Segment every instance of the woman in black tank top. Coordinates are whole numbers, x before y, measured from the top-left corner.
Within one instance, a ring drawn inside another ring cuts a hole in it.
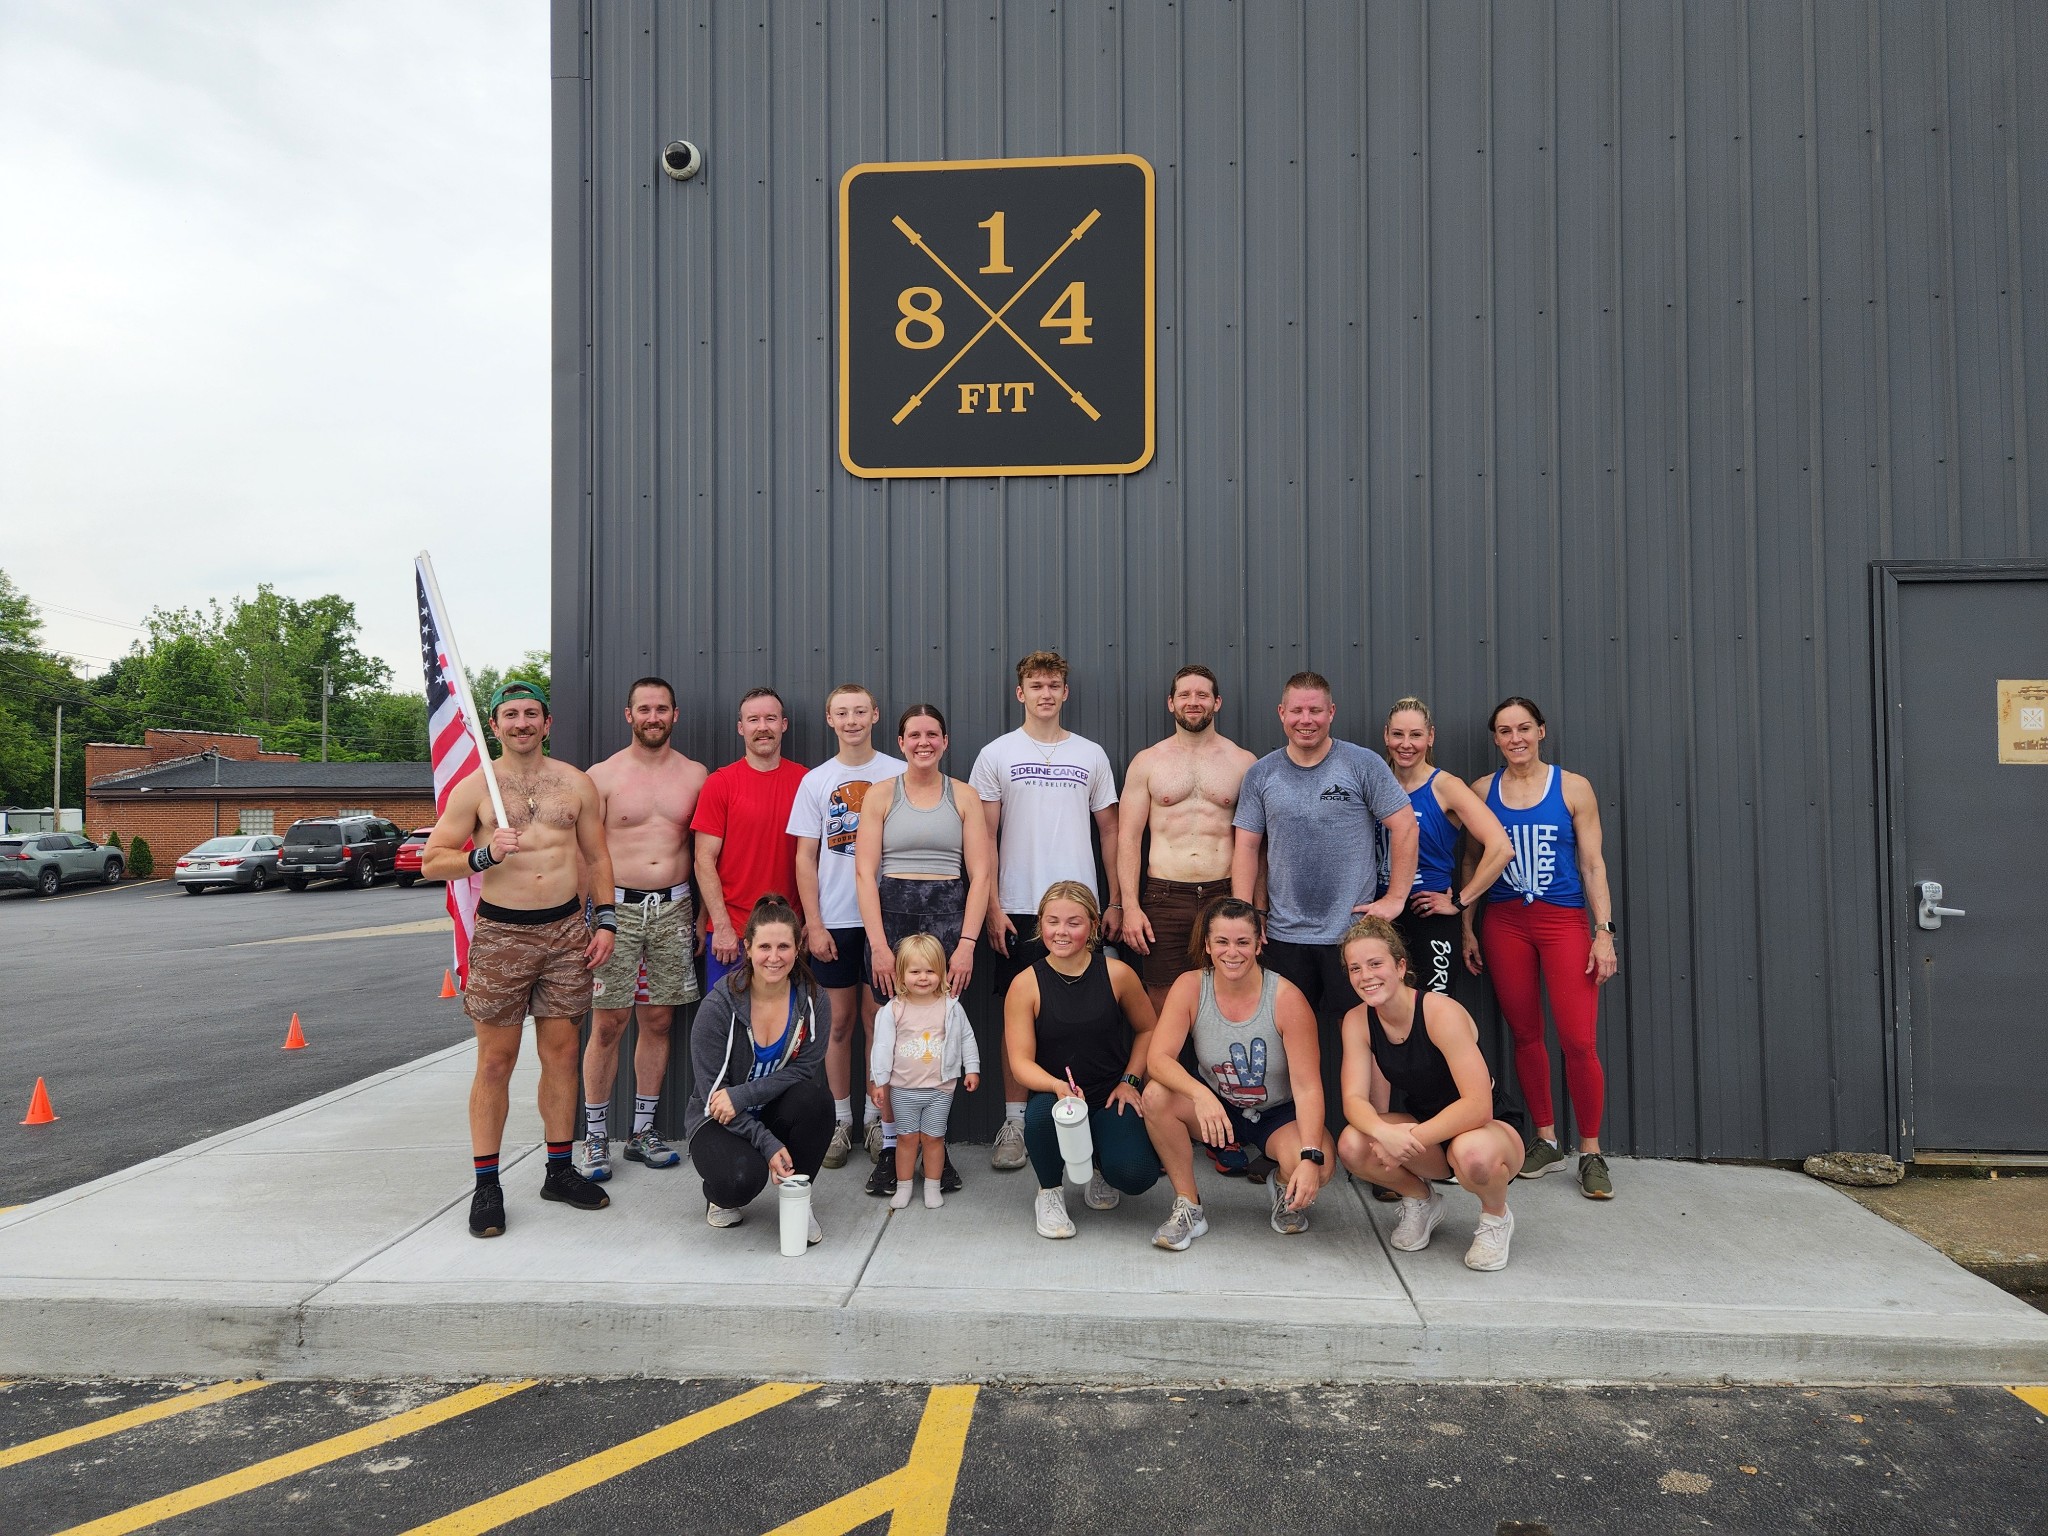
[[[1099,914],[1092,890],[1076,881],[1059,881],[1045,892],[1038,909],[1038,936],[1048,953],[1014,980],[1005,999],[1005,1060],[1012,1092],[1028,1092],[1023,1139],[1038,1185],[1034,1220],[1041,1237],[1064,1238],[1076,1234],[1065,1205],[1063,1164],[1052,1112],[1059,1100],[1077,1096],[1086,1103],[1097,1168],[1085,1191],[1089,1208],[1113,1209],[1124,1194],[1139,1194],[1159,1179],[1162,1170],[1144,1125],[1140,1104],[1154,1012],[1136,972],[1121,961],[1104,956],[1094,943]]]
[[[1502,1096],[1490,1077],[1469,1012],[1449,996],[1423,995],[1407,984],[1405,948],[1391,925],[1376,917],[1355,923],[1342,942],[1346,970],[1363,1003],[1343,1018],[1342,1094],[1346,1126],[1338,1141],[1339,1158],[1354,1175],[1394,1190],[1402,1196],[1399,1219],[1388,1241],[1403,1252],[1423,1249],[1443,1215],[1444,1198],[1430,1182],[1451,1178],[1480,1198],[1482,1212],[1465,1263],[1478,1271],[1505,1268],[1514,1221],[1504,1195],[1526,1156],[1521,1111]],[[1402,1088],[1411,1113],[1387,1113],[1388,1084]]]

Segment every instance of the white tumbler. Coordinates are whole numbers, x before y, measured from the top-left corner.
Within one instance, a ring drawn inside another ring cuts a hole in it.
[[[779,1195],[780,1251],[783,1256],[801,1256],[807,1251],[810,1213],[811,1179],[803,1174],[792,1174],[782,1181]]]
[[[1089,1184],[1093,1175],[1093,1149],[1088,1107],[1084,1099],[1077,1097],[1062,1097],[1051,1112],[1068,1182],[1078,1185]]]

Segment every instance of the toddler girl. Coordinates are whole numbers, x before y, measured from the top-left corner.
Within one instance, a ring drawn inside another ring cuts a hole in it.
[[[947,1123],[956,1082],[972,1093],[979,1084],[979,1055],[972,1027],[959,1002],[947,993],[946,955],[937,938],[920,933],[905,937],[895,949],[896,996],[880,1009],[874,1028],[870,1069],[871,1095],[882,1120],[895,1122],[899,1137],[895,1148],[897,1184],[891,1208],[902,1209],[909,1203],[919,1147],[923,1152],[926,1207],[940,1207]]]

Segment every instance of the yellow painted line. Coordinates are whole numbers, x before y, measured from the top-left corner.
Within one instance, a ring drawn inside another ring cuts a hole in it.
[[[2038,1412],[2048,1416],[2048,1386],[2031,1386],[2029,1387],[2013,1387],[2009,1389],[2013,1394]]]
[[[418,934],[452,931],[451,919],[444,917],[395,924],[240,942],[223,947],[252,947]]]
[[[69,1529],[63,1536],[120,1536],[370,1449],[418,1430],[424,1429],[501,1400],[536,1384],[531,1380],[478,1386],[380,1421]]]
[[[771,1383],[687,1416],[668,1425],[524,1483],[488,1499],[412,1529],[404,1536],[467,1536],[493,1530],[533,1512],[548,1507],[693,1442],[816,1389],[816,1384]]]
[[[109,1416],[48,1436],[0,1450],[1,1469],[257,1390],[267,1384],[262,1381],[231,1381],[223,1382]]]
[[[929,1394],[907,1465],[770,1532],[767,1536],[846,1536],[887,1512],[892,1516],[887,1536],[945,1536],[978,1386],[934,1387]]]

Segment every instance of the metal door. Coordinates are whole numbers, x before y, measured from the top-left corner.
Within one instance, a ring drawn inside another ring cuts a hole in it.
[[[1908,1148],[2048,1152],[2048,758],[2048,729],[2017,731],[2036,724],[2041,694],[2023,691],[2024,709],[2012,706],[2013,683],[2048,683],[2048,563],[1881,567],[1878,588],[1884,681],[1891,971],[1907,1054],[1905,1143]]]

